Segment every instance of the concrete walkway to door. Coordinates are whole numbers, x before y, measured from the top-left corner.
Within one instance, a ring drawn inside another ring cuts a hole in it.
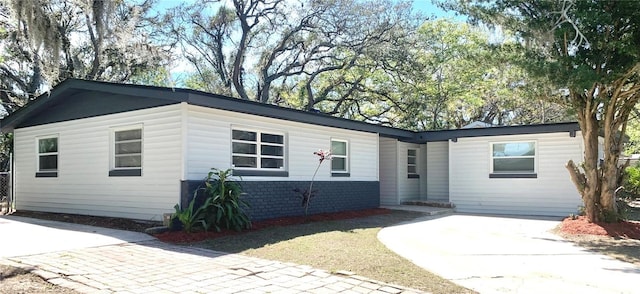
[[[453,214],[440,217],[424,217],[409,223],[385,228],[379,232],[378,237],[387,247],[425,269],[463,286],[484,293],[639,293],[640,267],[585,250],[549,232],[560,223],[557,219],[533,219]]]

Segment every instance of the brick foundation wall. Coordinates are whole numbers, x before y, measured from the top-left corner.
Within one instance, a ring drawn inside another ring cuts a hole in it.
[[[302,190],[308,189],[310,182],[306,181],[241,181],[245,199],[251,206],[247,212],[252,220],[258,220],[288,216],[295,216],[304,215],[304,210],[299,194],[293,191],[297,188]],[[375,181],[314,181],[313,190],[317,190],[316,196],[311,201],[309,208],[309,214],[378,208],[380,204],[379,182]],[[181,207],[186,207],[193,196],[195,190],[201,185],[203,181],[182,181],[181,188]]]

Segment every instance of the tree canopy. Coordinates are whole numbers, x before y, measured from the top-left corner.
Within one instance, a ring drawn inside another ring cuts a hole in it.
[[[27,100],[36,96],[68,77],[107,81],[126,82],[152,71],[156,73],[170,62],[168,49],[158,43],[156,37],[158,20],[151,15],[154,1],[146,1],[135,3],[124,1],[33,0],[0,0],[1,28],[6,32],[0,35],[0,48],[5,59],[0,65],[0,87],[5,90],[0,96],[4,108],[10,112],[25,104]]]
[[[154,1],[0,0],[0,44],[0,55],[6,58],[0,66],[2,105],[10,112],[22,106],[27,101],[68,77],[165,86],[177,85],[240,98],[392,126],[418,130],[456,128],[476,120],[503,125],[563,121],[571,118],[562,104],[546,99],[547,93],[532,90],[532,83],[541,84],[512,60],[507,47],[490,46],[487,34],[477,28],[447,20],[430,20],[412,11],[410,2],[393,1],[307,0],[301,1],[259,0],[207,1],[160,9]],[[169,67],[175,60],[193,70],[182,74],[185,79],[174,81]]]
[[[551,0],[529,1],[516,0],[474,1],[461,0],[448,2],[444,6],[455,9],[470,16],[472,22],[490,24],[514,32],[514,37],[523,53],[523,57],[520,62],[529,74],[548,80],[552,90],[561,93],[576,115],[581,128],[585,148],[584,161],[580,167],[571,160],[568,164],[570,175],[583,199],[588,217],[592,221],[616,219],[615,192],[617,187],[619,170],[617,165],[629,116],[640,98],[640,9],[640,1],[595,1]],[[604,139],[604,157],[599,165],[598,148],[598,138],[601,133]]]

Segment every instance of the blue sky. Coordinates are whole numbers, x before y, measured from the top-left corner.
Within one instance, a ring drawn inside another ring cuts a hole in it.
[[[430,17],[432,16],[436,18],[453,18],[460,19],[460,16],[456,17],[455,12],[447,12],[434,5],[431,0],[414,0],[413,5],[414,9],[423,13]]]
[[[456,18],[454,12],[446,12],[434,5],[431,0],[413,0],[413,6],[416,11],[419,11],[430,17],[441,18],[445,17],[452,18]],[[158,4],[159,10],[170,8],[178,5],[184,2],[189,2],[192,0],[158,0]]]

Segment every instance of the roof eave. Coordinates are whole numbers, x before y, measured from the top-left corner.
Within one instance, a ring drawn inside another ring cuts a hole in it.
[[[575,133],[580,130],[578,123],[574,122],[570,122],[566,123],[542,124],[531,125],[511,126],[464,129],[446,130],[434,131],[425,131],[416,133],[416,140],[422,142],[428,142],[454,140],[460,138],[509,135],[517,135],[532,134],[549,133],[568,132],[571,136],[575,136]]]

